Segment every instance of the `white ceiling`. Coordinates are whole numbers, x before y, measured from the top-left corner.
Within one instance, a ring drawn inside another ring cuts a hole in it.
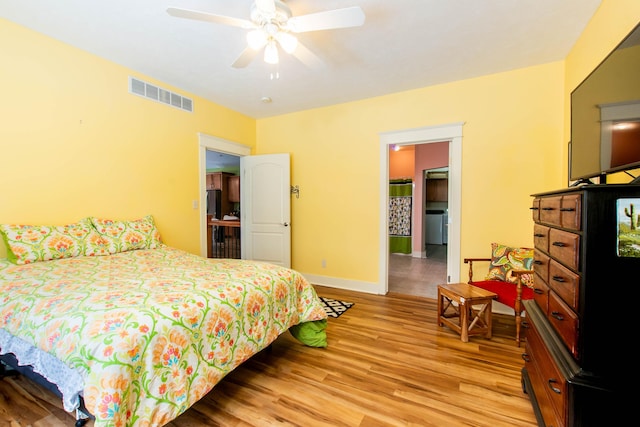
[[[279,66],[279,79],[270,80],[270,70],[259,55],[247,68],[237,69],[230,66],[246,46],[246,29],[174,17],[167,14],[166,7],[178,7],[248,19],[251,0],[0,0],[0,16],[191,93],[255,118],[261,118],[470,78],[561,60],[566,56],[602,1],[594,0],[286,0],[294,16],[351,6],[361,6],[367,19],[362,27],[300,33],[298,39],[324,62],[323,69],[309,69],[296,59],[282,54]],[[271,97],[272,103],[262,103],[262,97]]]

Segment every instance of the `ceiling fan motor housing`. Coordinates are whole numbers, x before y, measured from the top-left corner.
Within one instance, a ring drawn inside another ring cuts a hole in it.
[[[289,7],[281,1],[275,0],[274,2],[275,8],[274,12],[263,10],[260,9],[255,2],[252,4],[250,18],[259,27],[271,24],[277,25],[280,29],[285,29],[287,21],[293,15]]]

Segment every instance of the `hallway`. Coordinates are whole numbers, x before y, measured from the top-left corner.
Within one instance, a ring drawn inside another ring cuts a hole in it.
[[[394,254],[390,254],[389,259],[389,266],[388,289],[389,293],[405,294],[425,297],[433,299],[437,299],[437,285],[446,283],[447,267],[447,245],[427,245],[427,258],[415,258],[408,255]]]

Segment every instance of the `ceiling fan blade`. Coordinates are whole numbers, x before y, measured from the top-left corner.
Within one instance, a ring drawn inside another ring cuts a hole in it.
[[[298,41],[298,44],[293,52],[293,56],[299,60],[310,69],[319,69],[324,68],[325,64],[321,59],[308,49],[308,48]]]
[[[247,47],[240,55],[235,61],[232,65],[232,67],[237,68],[243,68],[249,65],[259,52],[259,50],[255,50],[249,47]]]
[[[364,24],[365,18],[364,12],[359,6],[331,10],[293,17],[288,20],[290,30],[297,33],[313,31],[360,26]]]
[[[221,15],[187,9],[175,8],[169,7],[171,8],[167,8],[167,13],[175,17],[185,18],[233,26],[248,29],[254,27],[253,23],[247,20]]]

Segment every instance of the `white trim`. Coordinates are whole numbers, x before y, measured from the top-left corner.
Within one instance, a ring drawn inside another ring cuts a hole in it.
[[[207,196],[206,189],[206,154],[207,150],[219,152],[227,154],[236,155],[241,157],[250,155],[251,151],[250,147],[238,143],[202,133],[198,133],[199,161],[199,166],[200,222],[200,250],[203,257],[207,257],[207,244],[206,205],[205,201]]]
[[[385,132],[380,133],[380,200],[379,211],[381,215],[379,225],[379,279],[376,293],[385,295],[388,291],[388,262],[389,258],[388,229],[388,221],[389,144],[402,144],[407,145],[448,141],[449,145],[448,221],[449,225],[449,232],[447,248],[447,283],[460,282],[460,261],[461,175],[462,131],[463,121],[444,125]]]
[[[376,283],[372,282],[368,282],[332,277],[303,273],[303,276],[311,283],[322,286],[365,293],[375,294]]]
[[[636,120],[640,119],[640,101],[630,101],[628,102],[601,104],[597,106],[600,108],[600,120],[603,121]]]

